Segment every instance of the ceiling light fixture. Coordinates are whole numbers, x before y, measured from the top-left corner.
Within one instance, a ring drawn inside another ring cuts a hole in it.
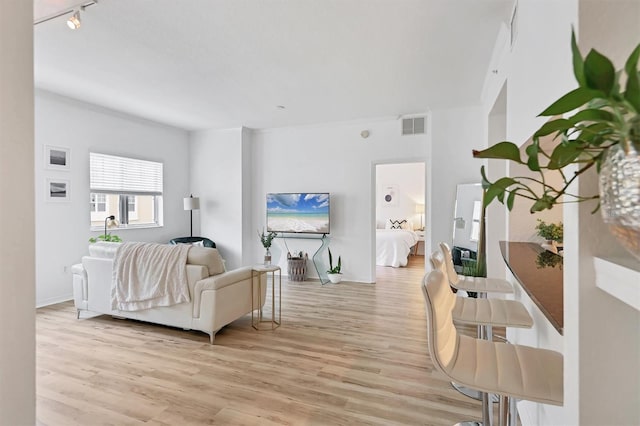
[[[71,17],[67,20],[67,25],[70,29],[74,30],[80,28],[81,24],[80,15],[79,11],[75,11]]]
[[[72,5],[65,9],[56,13],[34,20],[34,26],[72,13],[72,16],[68,18],[67,22],[67,26],[71,29],[77,29],[81,27],[80,11],[84,11],[87,7],[98,4],[98,0],[88,0],[83,2]]]

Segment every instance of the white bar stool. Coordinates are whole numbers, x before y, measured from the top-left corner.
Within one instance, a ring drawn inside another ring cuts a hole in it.
[[[457,297],[450,291],[448,279],[441,271],[435,270],[427,275],[423,281],[422,289],[426,304],[428,340],[429,351],[435,367],[453,381],[486,393],[500,394],[500,425],[516,425],[517,409],[514,400],[519,399],[554,405],[563,405],[563,355],[557,352],[543,349],[477,339],[458,334],[453,322],[453,312]]]
[[[452,317],[455,324],[470,325],[477,325],[479,332],[482,327],[489,329],[494,326],[504,327],[529,328],[533,327],[533,319],[521,302],[512,300],[462,297],[456,297],[456,301],[452,311]],[[491,405],[493,401],[490,395],[460,386],[456,383],[452,382],[453,387],[465,395],[474,399],[481,399],[483,404],[483,422],[491,425],[493,414]],[[442,253],[435,251],[430,257],[430,261],[433,268],[442,272],[445,276],[447,275]],[[478,337],[491,341],[492,333],[488,332],[482,333],[478,332]]]

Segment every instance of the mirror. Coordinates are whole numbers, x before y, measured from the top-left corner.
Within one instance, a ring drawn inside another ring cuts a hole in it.
[[[457,185],[456,198],[453,222],[453,236],[452,253],[454,262],[457,272],[463,272],[465,267],[475,263],[478,247],[478,241],[480,233],[480,225],[482,206],[482,199],[483,193],[481,183],[475,183],[473,184],[461,184]]]

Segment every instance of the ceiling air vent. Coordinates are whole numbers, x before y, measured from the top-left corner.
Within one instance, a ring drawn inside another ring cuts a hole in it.
[[[425,134],[425,117],[415,117],[413,118],[406,118],[402,119],[402,135]]]

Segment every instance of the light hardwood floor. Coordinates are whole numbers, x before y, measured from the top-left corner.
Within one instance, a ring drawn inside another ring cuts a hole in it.
[[[428,355],[424,303],[420,285],[425,257],[414,256],[408,268],[379,268],[376,285],[348,282],[322,286],[317,282],[283,282],[282,307],[282,326],[274,331],[255,331],[250,324],[250,315],[239,319],[219,332],[213,345],[209,345],[207,334],[103,316],[77,320],[71,301],[37,310],[37,420],[40,425],[137,425],[141,424],[162,425],[209,424],[232,425],[394,425],[450,425],[462,420],[480,420],[480,404],[461,395],[434,368]]]

